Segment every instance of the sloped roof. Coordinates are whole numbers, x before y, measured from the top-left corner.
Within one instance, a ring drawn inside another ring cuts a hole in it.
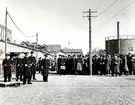
[[[63,52],[68,53],[81,53],[79,54],[83,55],[83,53],[82,49],[63,49],[62,48]]]
[[[62,49],[65,53],[72,52],[72,53],[75,52],[82,52],[82,49]]]

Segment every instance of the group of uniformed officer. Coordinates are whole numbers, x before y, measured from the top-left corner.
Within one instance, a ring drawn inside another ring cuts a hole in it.
[[[28,84],[32,84],[31,81],[31,79],[36,80],[35,76],[37,68],[37,63],[36,59],[33,54],[35,53],[33,51],[29,52],[32,54],[29,56],[28,57],[28,52],[24,53],[25,56],[24,57],[20,56],[20,54],[17,55],[19,56],[15,59],[16,63],[16,81],[18,81],[19,77],[21,82],[22,80],[24,85],[25,85],[27,81]],[[10,54],[6,54],[5,56],[6,56],[2,63],[4,72],[4,82],[7,82],[7,78],[10,83],[11,79],[11,73],[12,75],[11,71],[12,61],[10,57]],[[48,81],[48,74],[50,63],[49,65],[49,60],[47,58],[48,54],[43,55],[45,56],[44,59],[43,58],[40,62],[40,68],[38,69],[42,70],[43,81],[46,82]]]

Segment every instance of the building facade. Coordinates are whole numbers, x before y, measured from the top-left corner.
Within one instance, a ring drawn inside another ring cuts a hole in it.
[[[0,40],[5,40],[5,27],[4,26],[0,24]],[[7,40],[11,42],[12,42],[12,31],[11,30],[7,28]]]
[[[55,54],[61,50],[61,45],[47,45],[47,51],[49,51],[51,53],[55,53]]]
[[[83,52],[82,49],[62,49],[64,53],[65,52],[67,55],[74,56],[72,55],[78,56],[79,55],[83,56]]]

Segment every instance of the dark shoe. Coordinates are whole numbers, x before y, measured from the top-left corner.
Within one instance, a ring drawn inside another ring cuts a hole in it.
[[[38,80],[35,78],[33,78],[33,80]]]
[[[29,83],[27,84],[31,84],[33,83]]]

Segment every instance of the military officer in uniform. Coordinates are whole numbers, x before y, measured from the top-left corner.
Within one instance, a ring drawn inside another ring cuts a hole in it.
[[[42,60],[42,64],[43,72],[42,70],[43,80],[44,82],[48,82],[48,78],[49,70],[50,62],[48,58],[47,60],[48,54],[45,54],[44,57],[46,57]]]
[[[36,59],[33,54],[34,54],[34,51],[29,52],[31,53],[30,57],[28,58],[30,59],[32,64],[31,67],[32,76],[34,80],[36,80],[35,76],[36,72]]]
[[[16,60],[16,80],[17,82],[20,76],[20,81],[24,80],[22,79],[23,77],[22,78],[23,74],[23,60],[20,54],[18,54],[18,56]]]
[[[23,63],[24,69],[23,76],[24,74],[23,83],[25,86],[27,80],[28,84],[32,84],[31,81],[31,74],[32,76],[31,67],[31,61],[29,57],[28,58],[28,53],[24,53],[25,55],[24,59],[23,57]]]
[[[4,56],[6,57],[3,61],[2,63],[4,71],[4,82],[7,82],[7,77],[9,82],[11,81],[11,67],[12,63],[10,57],[10,56],[11,55],[7,54]]]

